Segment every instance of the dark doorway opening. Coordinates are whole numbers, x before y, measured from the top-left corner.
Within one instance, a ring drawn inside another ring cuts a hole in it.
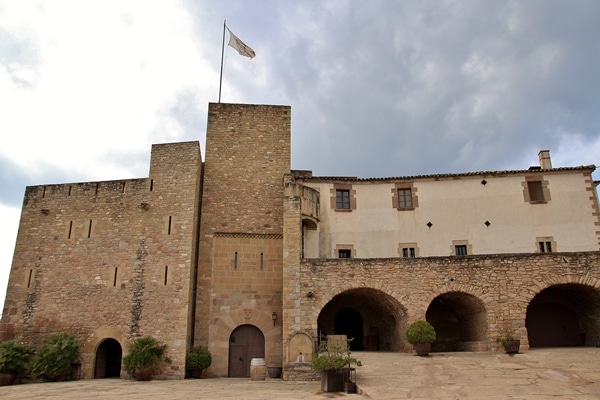
[[[333,335],[345,335],[349,338],[355,338],[350,344],[352,350],[381,351],[401,351],[404,347],[404,332],[406,328],[406,310],[395,298],[379,290],[370,288],[356,288],[341,293],[331,299],[322,309],[317,319],[319,337]]]
[[[432,351],[479,351],[487,349],[487,314],[483,302],[473,295],[462,292],[448,292],[438,296],[431,302],[426,313],[426,319],[436,330],[436,340],[432,345]]]
[[[530,347],[582,346],[583,345],[596,346],[600,345],[600,324],[597,318],[600,313],[600,291],[590,286],[578,284],[561,284],[544,289],[534,297],[527,308],[526,325]]]
[[[354,309],[346,307],[336,313],[334,320],[334,335],[346,335],[349,340],[350,338],[350,350],[355,351],[359,351],[364,349],[363,340],[364,342],[363,325],[363,320],[361,314]]]
[[[264,358],[265,354],[265,341],[264,336],[260,329],[252,325],[241,325],[231,333],[229,341],[229,370],[228,375],[231,377],[250,377],[250,366],[252,358]]]
[[[94,378],[119,378],[120,376],[122,359],[122,348],[120,344],[117,340],[111,338],[103,341],[98,347],[96,354],[96,359],[94,373]]]

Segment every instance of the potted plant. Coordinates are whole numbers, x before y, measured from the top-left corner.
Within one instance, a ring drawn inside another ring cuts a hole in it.
[[[520,339],[518,339],[514,336],[513,332],[507,330],[500,336],[496,340],[497,343],[502,345],[504,349],[507,354],[515,354],[519,352],[520,346]]]
[[[189,376],[193,378],[200,378],[203,370],[207,368],[211,365],[212,359],[211,354],[207,347],[203,346],[196,346],[189,351],[186,357],[186,363],[188,371]]]
[[[435,341],[436,337],[436,333],[435,330],[431,324],[424,320],[417,320],[409,326],[406,332],[406,338],[408,342],[412,344],[418,356],[426,356],[430,353],[431,347],[431,343]]]
[[[362,365],[360,361],[353,357],[352,358],[348,339],[345,343],[329,343],[327,340],[320,343],[318,352],[312,357],[312,367],[321,373],[321,389],[325,392],[340,392],[344,390],[344,383],[351,383],[349,378],[352,364],[358,366]]]
[[[76,368],[79,364],[79,350],[77,341],[74,336],[67,334],[61,334],[44,341],[41,347],[33,357],[29,367],[31,373],[34,378],[52,381],[60,381],[74,378],[76,374]]]
[[[123,359],[123,365],[130,375],[139,380],[145,381],[150,380],[152,375],[157,367],[164,362],[170,363],[170,359],[165,356],[167,345],[160,342],[156,339],[150,336],[146,336],[137,339],[130,343],[128,347],[129,353]]]
[[[0,386],[9,385],[13,384],[16,378],[18,373],[24,370],[33,353],[33,349],[26,345],[13,340],[9,340],[0,343]]]

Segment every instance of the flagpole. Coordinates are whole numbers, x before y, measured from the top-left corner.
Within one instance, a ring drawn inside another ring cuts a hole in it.
[[[224,48],[225,38],[226,20],[224,20],[223,36],[222,47],[222,55],[221,60],[220,75],[219,94],[218,101],[220,104],[221,100],[221,90],[222,84],[223,68]]]

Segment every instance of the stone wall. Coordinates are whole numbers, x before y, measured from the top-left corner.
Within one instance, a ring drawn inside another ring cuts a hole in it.
[[[96,347],[105,339],[114,338],[120,343],[125,355],[128,341],[143,335],[151,335],[169,344],[168,355],[173,361],[172,365],[163,371],[163,378],[182,378],[184,374],[185,352],[189,341],[190,299],[195,258],[194,236],[197,230],[197,217],[201,161],[198,142],[153,145],[149,178],[126,180],[27,187],[0,331],[3,339],[14,337],[36,346],[48,337],[63,332],[75,335],[79,339],[84,377],[89,378],[93,376]]]

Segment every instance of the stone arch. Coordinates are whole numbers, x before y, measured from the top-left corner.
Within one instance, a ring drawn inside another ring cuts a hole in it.
[[[559,283],[548,287],[538,292],[528,304],[525,323],[530,347],[571,346],[600,346],[600,322],[597,318],[600,314],[600,289],[590,285],[575,283]]]
[[[453,291],[440,294],[432,300],[426,312],[426,320],[434,326],[437,336],[436,340],[432,345],[432,351],[484,351],[488,349],[488,321],[486,308],[482,300],[471,294],[460,291]]]
[[[318,335],[346,335],[354,340],[351,344],[353,350],[384,351],[399,351],[407,348],[403,333],[406,328],[407,313],[405,308],[392,296],[380,290],[366,287],[345,290],[336,295],[322,307],[317,319]],[[336,317],[341,311],[351,318],[345,326],[346,331],[340,331],[340,327],[335,324]],[[358,339],[352,333],[361,331],[363,337]],[[355,316],[360,316],[360,322]]]
[[[99,342],[95,352],[94,372],[93,375],[95,379],[104,378],[119,378],[121,373],[121,369],[123,350],[119,341],[113,338],[106,338]]]

